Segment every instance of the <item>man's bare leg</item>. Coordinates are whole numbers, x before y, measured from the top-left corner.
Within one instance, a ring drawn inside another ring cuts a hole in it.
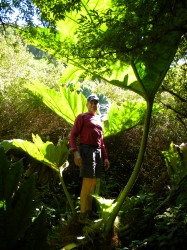
[[[85,213],[92,210],[92,203],[93,197],[90,195],[94,194],[95,190],[96,183],[96,179],[94,178],[83,178],[81,191],[80,198],[80,211],[81,213]]]

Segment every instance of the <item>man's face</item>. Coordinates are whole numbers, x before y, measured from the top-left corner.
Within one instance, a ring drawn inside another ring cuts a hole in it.
[[[99,104],[98,101],[94,100],[90,100],[92,101],[88,101],[87,104],[88,112],[92,113],[96,113],[97,109],[99,108]]]

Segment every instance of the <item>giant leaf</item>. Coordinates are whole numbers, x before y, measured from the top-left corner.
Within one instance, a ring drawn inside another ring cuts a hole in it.
[[[65,141],[62,141],[56,146],[51,142],[48,141],[44,143],[38,135],[33,135],[33,142],[28,141],[26,140],[14,139],[6,141],[0,142],[0,146],[4,147],[5,150],[9,150],[11,148],[18,148],[29,154],[32,157],[48,166],[54,170],[58,172],[60,171],[60,167],[64,165],[67,159],[68,155],[68,149]]]
[[[51,89],[46,86],[42,84],[38,84],[34,83],[36,84],[26,84],[25,86],[36,95],[40,98],[42,99],[43,103],[47,106],[54,112],[65,120],[68,124],[73,125],[75,119],[78,114],[86,112],[87,108],[86,107],[86,100],[85,96],[81,93],[78,94],[76,91],[72,91],[68,88],[62,87],[59,92],[58,92],[53,89]]]
[[[83,113],[87,111],[86,104],[85,106],[86,99],[83,94],[78,93],[77,91],[73,91],[73,92],[66,88],[61,88],[61,93],[54,90],[48,88],[42,85],[40,86],[32,85],[26,85],[35,95],[39,96],[46,105],[53,111],[71,125],[73,125],[75,118],[78,114]],[[137,125],[143,119],[145,111],[145,103],[141,101],[137,102],[127,101],[119,107],[114,103],[110,108],[107,116],[107,120],[103,124],[104,132],[104,136],[113,135],[120,132],[120,131],[129,129]],[[64,106],[62,106],[62,100],[64,100]],[[48,151],[50,147],[48,144]],[[101,95],[98,96],[102,97]]]
[[[129,129],[133,127],[143,120],[145,113],[146,107],[145,102],[135,102],[125,101],[120,107],[115,103],[110,107],[106,121],[104,121],[104,136],[113,135],[121,131]]]
[[[36,2],[49,20],[53,19],[57,27],[54,34],[50,29],[38,27],[35,30],[35,34],[31,33],[30,40],[37,46],[58,58],[85,71],[85,74],[93,75],[106,80],[111,83],[134,91],[142,96],[147,100],[152,101],[173,59],[180,41],[181,37],[185,32],[187,19],[185,1],[181,0],[168,2],[162,1],[121,1],[117,0],[113,1],[89,0],[91,1],[80,1],[77,9],[72,2],[71,8],[67,8],[66,1],[62,3],[63,9],[62,19],[60,20],[61,13],[58,13],[58,4],[54,1],[50,12],[45,12],[48,6],[42,6],[37,0]],[[131,80],[128,73],[124,69],[127,64],[131,65],[136,79]]]

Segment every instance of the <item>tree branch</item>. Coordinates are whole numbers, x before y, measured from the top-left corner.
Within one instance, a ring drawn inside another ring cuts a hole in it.
[[[161,87],[163,91],[167,92],[176,97],[182,102],[183,102],[187,103],[187,100],[186,100],[183,98],[178,94],[174,92],[170,89],[168,89],[164,86]]]
[[[178,110],[177,110],[170,105],[166,104],[161,101],[161,104],[168,109],[172,110],[172,111],[181,116],[185,118],[187,118],[185,113],[183,113]]]

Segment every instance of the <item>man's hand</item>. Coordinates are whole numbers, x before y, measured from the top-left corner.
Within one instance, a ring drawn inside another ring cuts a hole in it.
[[[82,159],[79,152],[77,151],[75,151],[74,154],[74,159],[75,165],[81,167],[82,165]]]
[[[110,167],[110,163],[108,159],[105,159],[104,162],[104,166],[106,172]]]

